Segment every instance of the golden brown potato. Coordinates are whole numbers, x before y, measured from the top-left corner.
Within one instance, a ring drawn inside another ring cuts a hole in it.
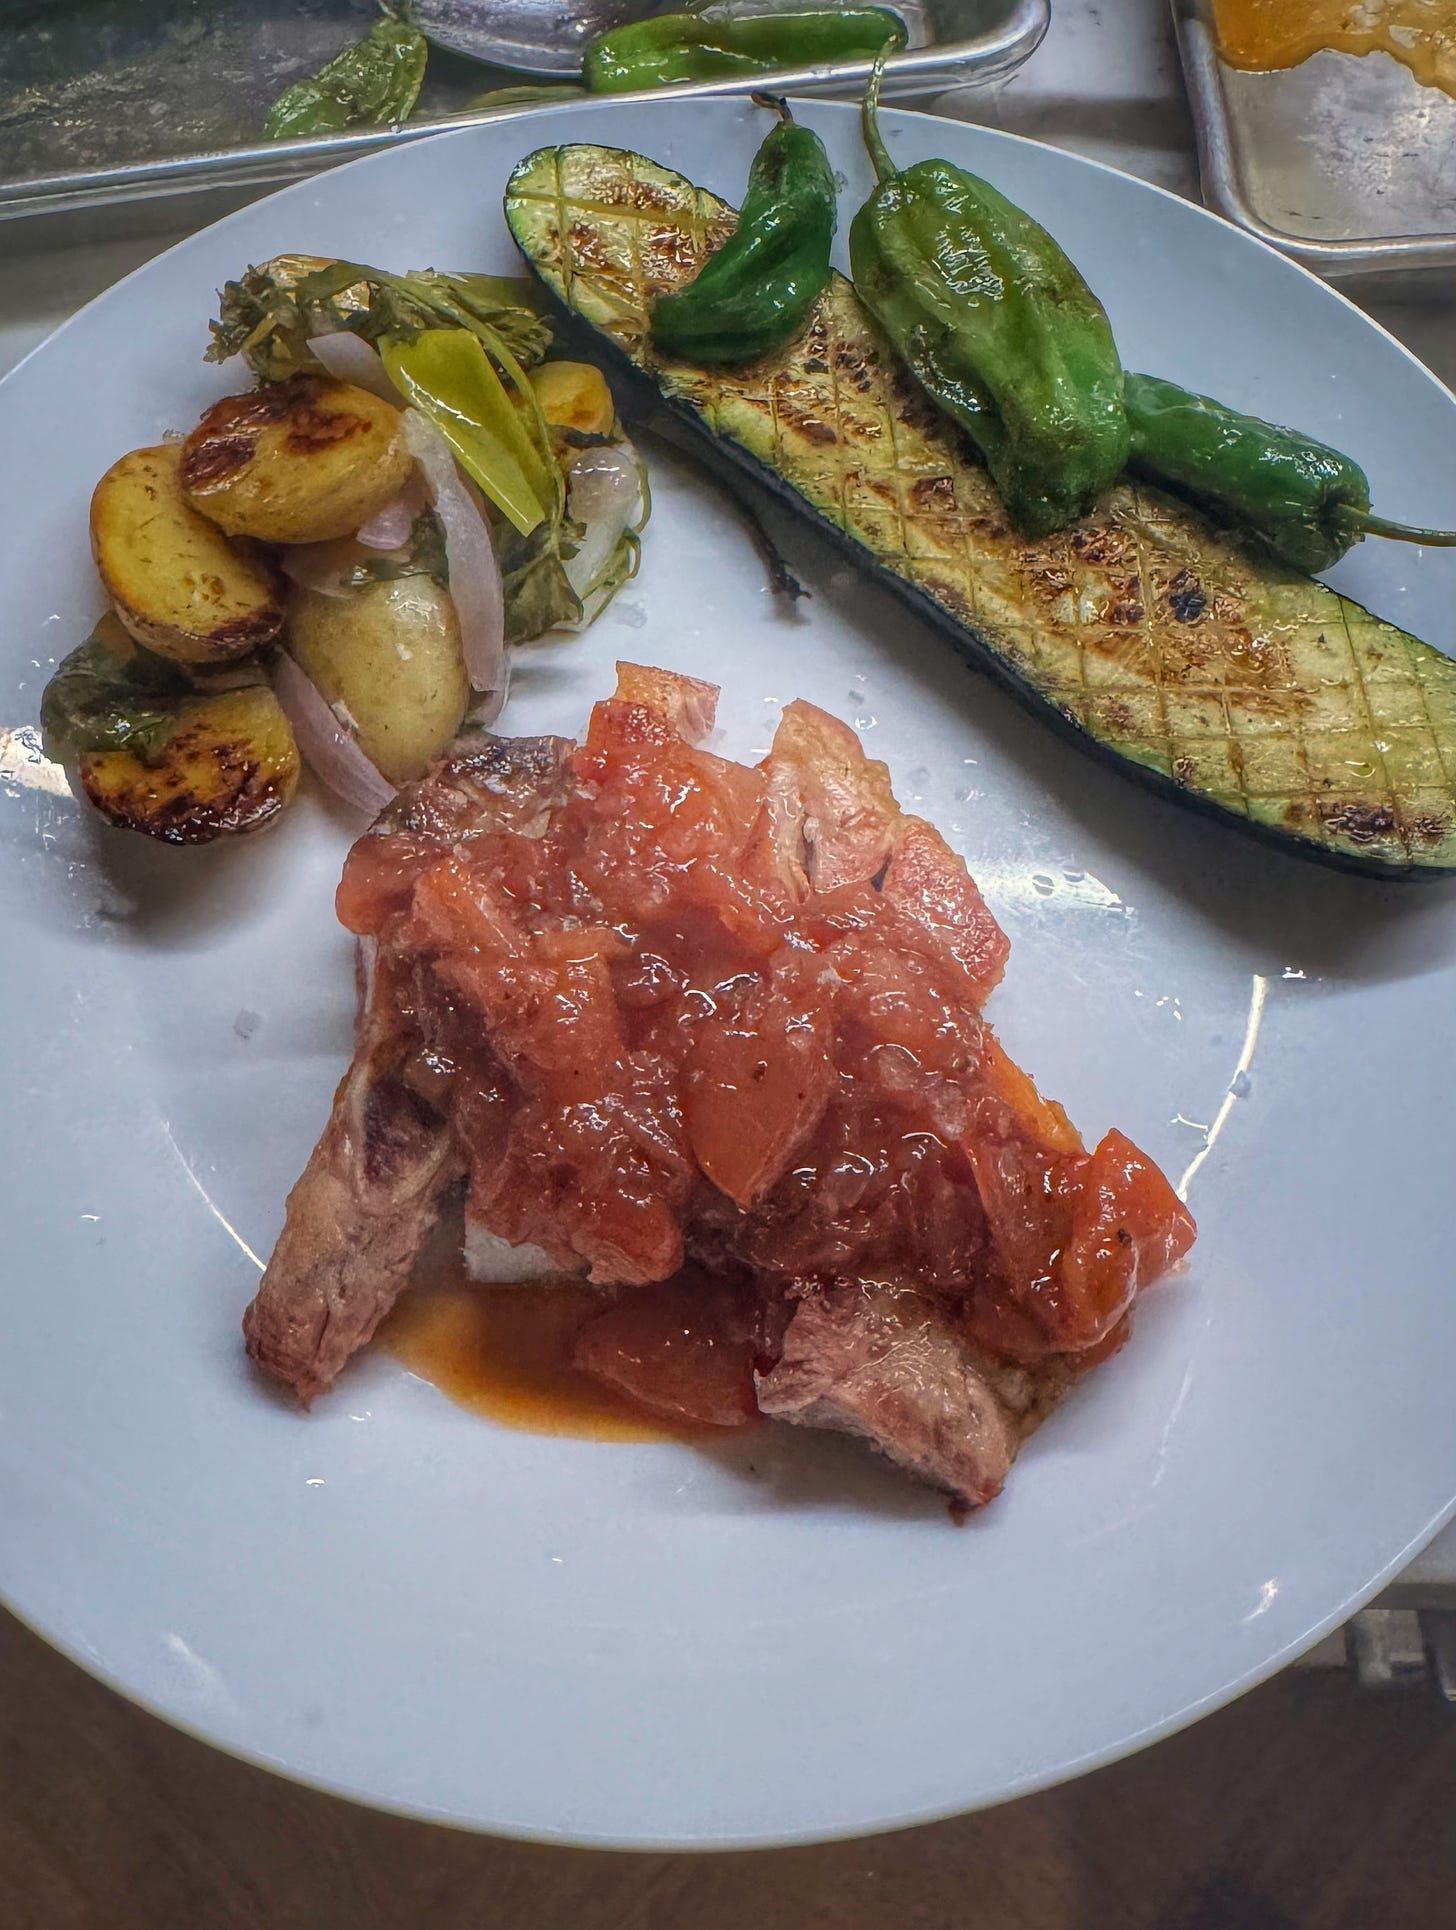
[[[190,504],[228,534],[279,543],[314,543],[351,534],[397,495],[412,472],[413,460],[404,441],[401,410],[364,390],[328,377],[301,374],[216,403],[182,444],[180,482]]]
[[[177,706],[177,726],[147,762],[130,751],[82,752],[76,770],[86,798],[111,824],[175,844],[195,845],[259,828],[287,807],[297,786],[300,764],[292,730],[269,686],[261,683],[215,695],[183,699]]]
[[[94,490],[90,512],[91,545],[98,572],[122,624],[136,640],[159,654],[184,662],[201,663],[240,657],[277,635],[285,613],[281,578],[267,560],[238,550],[215,526],[189,506],[178,483],[179,449],[169,444],[132,451],[112,466]]]
[[[600,370],[593,365],[569,360],[546,361],[531,371],[529,377],[547,424],[582,434],[606,436],[611,433],[615,420],[615,409],[610,389]]]
[[[374,584],[345,600],[310,591],[298,593],[290,616],[288,644],[297,662],[330,704],[338,706],[352,724],[361,747],[388,780],[398,785],[419,776],[458,732],[470,695],[455,610],[448,593],[427,575],[411,575]]]

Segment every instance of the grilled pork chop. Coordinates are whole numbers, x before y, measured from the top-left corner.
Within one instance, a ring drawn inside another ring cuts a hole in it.
[[[1007,943],[962,864],[930,825],[900,812],[886,774],[845,726],[806,703],[788,705],[768,758],[750,770],[694,746],[712,725],[712,687],[626,664],[581,744],[473,738],[400,798],[349,855],[337,906],[372,962],[356,1054],[245,1326],[254,1358],[307,1399],[330,1381],[396,1298],[445,1190],[465,1176],[467,1246],[498,1279],[582,1274],[602,1290],[602,1310],[579,1334],[577,1364],[657,1414],[733,1426],[764,1416],[854,1432],[969,1507],[997,1493],[1021,1441],[1080,1373],[1121,1345],[1133,1296],[1186,1250],[1193,1225],[1156,1167],[1114,1131],[1092,1150],[1001,1050],[981,1011],[1006,962]]]

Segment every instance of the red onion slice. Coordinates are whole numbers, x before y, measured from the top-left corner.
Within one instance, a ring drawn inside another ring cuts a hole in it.
[[[385,371],[381,358],[371,345],[349,330],[340,331],[312,337],[309,342],[309,349],[330,374],[342,381],[348,382],[398,406],[402,403],[399,393]]]
[[[409,541],[416,512],[406,493],[402,493],[362,524],[356,533],[356,541],[367,548],[377,551],[401,550]]]
[[[280,705],[293,728],[301,754],[319,780],[345,803],[373,818],[392,800],[396,792],[345,728],[332,707],[292,657],[282,653],[275,666],[274,687]]]
[[[572,458],[567,470],[569,515],[584,527],[580,547],[564,566],[568,582],[582,603],[582,616],[575,625],[560,626],[582,630],[592,623],[621,584],[612,575],[625,535],[641,531],[649,515],[644,466],[634,446],[624,437],[619,443],[586,449]]]
[[[568,467],[568,508],[572,518],[584,526],[585,536],[577,552],[565,565],[567,577],[580,597],[591,591],[627,530],[640,528],[646,511],[641,461],[633,445],[624,438],[619,443],[585,449],[573,457]]]
[[[504,598],[500,572],[490,530],[458,472],[450,447],[431,423],[417,410],[407,409],[404,415],[406,444],[419,463],[443,532],[449,575],[449,590],[459,622],[465,666],[473,689],[495,693],[503,705],[508,683],[508,667],[504,642]]]
[[[507,671],[501,688],[485,692],[477,703],[472,706],[467,715],[467,721],[484,729],[493,724],[501,713],[508,694],[509,678],[507,663]]]

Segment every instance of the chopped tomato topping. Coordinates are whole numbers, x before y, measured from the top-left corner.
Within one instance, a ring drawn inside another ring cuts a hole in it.
[[[765,1344],[762,1316],[752,1298],[693,1269],[671,1280],[633,1291],[583,1327],[575,1342],[574,1364],[626,1395],[635,1404],[671,1422],[726,1427],[744,1426],[758,1420],[753,1371]]]
[[[622,665],[617,695],[595,707],[565,795],[538,836],[508,830],[433,845],[413,832],[375,833],[355,845],[338,895],[341,918],[393,948],[455,1089],[455,1117],[475,1143],[469,1210],[504,1239],[534,1243],[599,1283],[642,1286],[690,1269],[667,1290],[627,1295],[582,1338],[596,1370],[626,1386],[655,1347],[634,1398],[692,1381],[701,1395],[670,1394],[678,1411],[716,1419],[753,1405],[742,1349],[709,1320],[710,1274],[756,1280],[761,1301],[821,1279],[901,1279],[950,1304],[980,1342],[1013,1358],[1113,1348],[1134,1295],[1187,1251],[1194,1225],[1154,1165],[1117,1132],[1088,1153],[1065,1115],[1004,1053],[981,1014],[1006,960],[1007,942],[961,860],[929,824],[898,811],[884,767],[866,757],[850,729],[809,704],[790,704],[764,762],[743,768],[691,743],[712,724],[712,687]],[[703,1313],[675,1329],[687,1294]]]

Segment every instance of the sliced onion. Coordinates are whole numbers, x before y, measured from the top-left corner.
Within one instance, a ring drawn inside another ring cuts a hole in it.
[[[495,722],[504,707],[509,686],[508,667],[501,689],[486,691],[467,713],[467,722],[486,729]]]
[[[355,540],[370,550],[379,551],[402,550],[409,540],[420,505],[413,498],[415,492],[406,489],[359,527]]]
[[[583,450],[574,457],[568,468],[568,514],[585,529],[579,550],[563,566],[573,591],[585,603],[614,556],[624,535],[644,523],[647,506],[640,458],[629,440]]]
[[[285,574],[301,588],[335,598],[347,598],[355,593],[351,580],[353,571],[373,552],[362,551],[355,538],[346,537],[318,543],[281,546],[278,560]]]
[[[504,642],[504,599],[500,571],[489,528],[457,469],[453,455],[443,437],[419,411],[405,410],[405,441],[419,464],[443,532],[449,574],[449,590],[459,622],[465,666],[473,689],[492,692],[498,699],[496,710],[504,703],[508,682],[508,666]]]
[[[292,727],[302,756],[316,776],[341,800],[373,818],[394,798],[395,791],[345,728],[338,715],[292,657],[282,653],[276,665],[274,683],[277,698]]]
[[[340,380],[348,382],[398,406],[401,400],[399,393],[388,377],[381,359],[373,347],[351,331],[339,331],[310,338],[309,348],[330,374]]]

